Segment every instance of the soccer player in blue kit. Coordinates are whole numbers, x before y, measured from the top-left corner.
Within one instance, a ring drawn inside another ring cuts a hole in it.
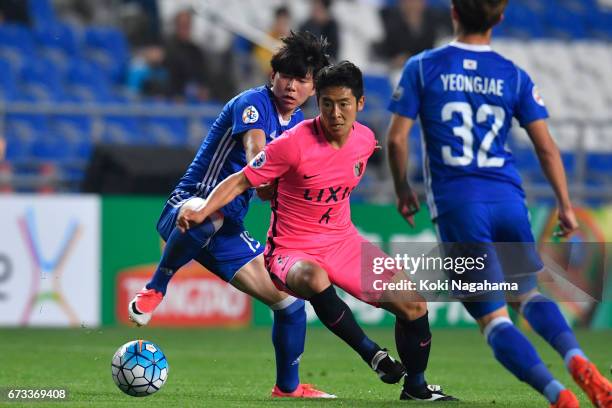
[[[267,304],[274,312],[272,336],[276,357],[277,378],[272,393],[272,397],[317,398],[331,398],[336,397],[299,381],[299,361],[304,349],[306,326],[306,315],[303,301],[276,289],[264,265],[262,245],[249,234],[242,223],[254,190],[246,191],[203,223],[184,234],[174,227],[179,213],[188,208],[194,209],[201,206],[214,187],[228,176],[241,169],[261,151],[265,145],[304,119],[300,106],[315,92],[313,77],[329,62],[326,53],[326,41],[315,37],[309,33],[293,33],[282,40],[283,45],[272,57],[271,85],[250,89],[233,98],[226,104],[203,141],[194,159],[165,204],[156,228],[166,243],[160,262],[151,279],[129,304],[128,311],[130,318],[139,325],[146,325],[163,299],[170,280],[178,269],[193,259],[233,286]],[[269,196],[273,185],[257,190],[260,196]]]
[[[445,243],[480,243],[509,242],[522,243],[512,269],[522,269],[511,273],[495,252],[488,253],[487,265],[477,279],[492,282],[512,281],[518,284],[518,294],[506,299],[494,293],[481,293],[472,301],[463,293],[457,293],[467,310],[477,321],[497,360],[520,380],[526,382],[544,396],[553,407],[579,407],[577,397],[553,377],[530,342],[513,324],[509,318],[506,301],[526,319],[534,330],[561,355],[570,374],[596,407],[612,407],[612,388],[609,382],[587,358],[556,304],[538,291],[536,274],[544,266],[536,251],[520,177],[513,163],[512,154],[504,148],[513,116],[525,128],[535,148],[542,167],[555,193],[558,203],[559,236],[566,237],[578,227],[568,192],[566,178],[559,152],[546,125],[547,111],[536,87],[527,73],[491,49],[492,27],[502,20],[507,0],[452,0],[452,17],[457,39],[448,45],[416,55],[407,62],[390,104],[392,116],[387,139],[389,156],[400,213],[413,226],[413,216],[419,209],[419,203],[407,180],[407,136],[418,115],[423,131],[424,167],[428,206],[441,241]]]

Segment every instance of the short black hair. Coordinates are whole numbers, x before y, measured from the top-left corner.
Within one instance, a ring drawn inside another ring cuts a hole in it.
[[[290,17],[290,12],[287,6],[280,6],[276,8],[274,14],[275,18],[284,17]]]
[[[332,5],[332,0],[318,0],[321,4],[326,10],[329,10]]]
[[[326,53],[328,44],[326,39],[322,37],[317,38],[309,32],[295,32],[291,31],[290,35],[281,39],[283,45],[273,56],[271,62],[272,71],[300,78],[305,78],[310,72],[314,78],[321,69],[329,64],[329,57]]]
[[[457,13],[461,27],[464,33],[468,34],[479,33],[483,33],[487,31],[499,22],[509,0],[452,0],[452,3]]]
[[[361,71],[356,65],[349,61],[344,60],[335,64],[327,66],[320,71],[319,72],[315,79],[315,86],[317,97],[318,99],[322,90],[331,87],[345,87],[350,89],[358,101],[364,95],[363,76]]]

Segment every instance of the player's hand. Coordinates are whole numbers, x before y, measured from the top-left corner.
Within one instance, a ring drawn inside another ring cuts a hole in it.
[[[204,213],[200,210],[190,209],[192,208],[187,208],[184,205],[179,212],[179,214],[177,218],[176,225],[182,233],[184,233],[193,226],[198,225],[202,223],[206,217]]]
[[[410,186],[407,184],[397,190],[397,208],[399,212],[406,221],[413,227],[415,226],[414,219],[414,215],[419,211],[420,207],[419,201],[417,196]]]
[[[558,237],[567,237],[571,235],[579,226],[573,209],[570,205],[569,207],[558,207],[558,222],[559,220],[558,229],[553,234],[553,236]]]
[[[276,181],[275,183],[267,184],[263,185],[256,188],[256,193],[259,198],[263,201],[270,201],[273,197],[276,191],[277,185]]]

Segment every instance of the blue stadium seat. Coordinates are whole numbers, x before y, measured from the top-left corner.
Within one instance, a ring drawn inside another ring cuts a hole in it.
[[[544,36],[545,31],[542,23],[542,19],[528,7],[517,4],[510,3],[504,14],[503,31],[506,35],[522,38],[540,38]]]
[[[169,118],[157,117],[145,120],[145,126],[144,126],[147,137],[154,143],[162,145],[183,145],[187,144],[189,135],[189,127],[186,119],[178,118]]]
[[[548,36],[568,40],[584,39],[586,37],[585,18],[579,14],[562,7],[557,6],[552,8],[546,8],[546,12],[543,17],[546,24],[546,31]]]
[[[84,161],[88,161],[91,157],[93,150],[93,142],[90,140],[81,140],[83,141],[76,142],[74,152],[73,158]],[[83,174],[81,169],[81,179]]]
[[[47,119],[43,115],[23,114],[6,114],[5,135],[7,142],[7,160],[25,160],[30,158],[33,153],[33,145],[36,140],[44,137],[48,130]]]
[[[71,60],[65,77],[67,84],[69,94],[77,100],[85,102],[115,102],[118,98],[113,94],[110,81],[104,71],[90,61],[80,58],[76,58]]]
[[[609,174],[612,173],[612,153],[588,153],[586,158],[586,162],[587,174],[592,172]]]
[[[49,132],[33,141],[32,154],[35,159],[46,160],[60,161],[72,157],[74,150],[74,146],[69,139],[66,138],[61,135],[54,132]]]
[[[47,23],[51,21],[55,21],[56,17],[53,6],[52,0],[28,0],[29,13],[35,25],[42,25]]]
[[[412,128],[408,137],[409,147],[410,175],[413,182],[423,182],[424,179],[423,168],[422,140],[420,123],[416,122]]]
[[[88,116],[66,115],[63,115],[52,118],[50,126],[52,131],[70,142],[73,146],[79,146],[83,144],[91,145],[92,141],[92,127],[91,120]]]
[[[34,39],[31,31],[28,27],[16,24],[0,24],[0,46],[9,47],[14,48],[25,54],[33,54],[35,47]]]
[[[572,152],[561,152],[561,157],[566,173],[568,180],[573,181],[576,176],[576,155]]]
[[[523,179],[535,183],[545,183],[546,179],[540,165],[536,155],[533,149],[524,147],[522,148],[513,148],[512,154],[515,161],[515,165]]]
[[[48,122],[46,116],[35,114],[18,114],[10,113],[12,114],[7,114],[5,118],[6,134],[13,135],[23,138],[35,139],[39,134],[47,132],[48,128]]]
[[[59,70],[51,60],[38,56],[26,60],[19,73],[20,84],[19,88],[21,97],[26,100],[34,102],[39,101],[63,101],[67,100],[66,94],[61,85],[61,80]]]
[[[18,97],[19,100],[27,102],[68,102],[73,100],[67,95],[59,84],[48,84],[31,82],[29,83],[23,83],[18,89],[19,92]]]
[[[599,38],[606,41],[610,41],[612,38],[612,12],[609,11],[598,10],[589,13],[586,18],[587,22],[587,30],[590,35],[596,38]]]
[[[102,84],[106,86],[110,86],[108,79],[103,71],[98,66],[87,60],[82,58],[75,58],[71,60],[67,70],[66,77],[67,82],[74,84],[83,84],[87,85],[92,84]]]
[[[365,109],[385,109],[391,97],[393,90],[390,82],[387,76],[381,75],[365,74],[363,78],[364,82],[364,91],[367,96],[365,107]]]
[[[38,83],[51,86],[60,84],[61,80],[59,71],[54,62],[45,58],[37,57],[33,57],[25,62],[19,73],[20,80],[29,83]]]
[[[6,156],[5,157],[7,161],[26,161],[30,159],[32,155],[32,147],[33,141],[27,138],[22,138],[16,135],[12,134],[7,134],[6,138],[7,140]]]
[[[101,84],[92,83],[90,84],[81,84],[67,85],[66,91],[73,100],[80,102],[90,102],[109,103],[117,101],[111,92],[110,88]]]
[[[110,116],[105,118],[104,119],[104,128],[102,135],[101,142],[105,143],[130,144],[150,144],[153,142],[146,137],[138,120],[132,117],[122,116]]]
[[[0,100],[9,101],[13,101],[17,99],[18,92],[15,84],[16,82],[16,77],[12,66],[10,62],[6,59],[0,57]]]
[[[38,45],[47,48],[59,49],[71,56],[76,55],[79,47],[76,34],[69,25],[58,21],[47,21],[44,25],[40,25],[34,29],[34,35]]]
[[[85,39],[84,43],[86,48],[85,54],[91,59],[104,69],[111,72],[113,80],[117,81],[121,80],[125,72],[130,57],[128,44],[123,33],[115,28],[105,27],[91,27],[85,30]]]
[[[127,68],[127,60],[119,60],[112,51],[101,49],[89,49],[85,51],[85,56],[90,63],[92,64],[110,80],[114,83],[120,83],[124,82]]]

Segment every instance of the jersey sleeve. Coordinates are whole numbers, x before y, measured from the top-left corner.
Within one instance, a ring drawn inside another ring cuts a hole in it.
[[[548,118],[548,111],[536,85],[533,82],[529,76],[524,70],[518,68],[517,100],[515,110],[515,115],[521,126],[525,126],[534,121]]]
[[[280,137],[270,143],[254,158],[244,167],[243,171],[252,186],[259,186],[282,176],[292,168],[297,168],[299,161],[299,147],[290,132],[286,132]]]
[[[232,136],[235,137],[253,129],[260,129],[266,132],[266,117],[268,113],[266,110],[266,105],[263,96],[256,93],[248,93],[241,96],[236,102],[233,110],[232,125]]]
[[[422,88],[421,67],[423,53],[416,56],[410,58],[403,68],[402,74],[399,82],[393,93],[388,109],[390,112],[416,120],[420,107],[420,97]]]

